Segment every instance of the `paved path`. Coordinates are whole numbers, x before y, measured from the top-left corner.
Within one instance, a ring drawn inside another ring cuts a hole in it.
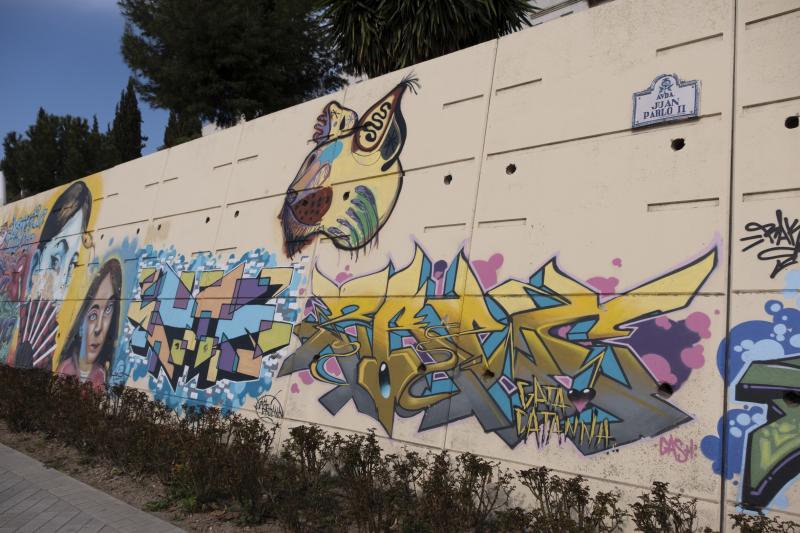
[[[182,530],[143,511],[137,509],[109,495],[55,470],[44,467],[40,462],[10,448],[0,444],[0,533],[11,532],[95,532],[110,533],[145,532],[149,533],[164,532],[178,532]]]

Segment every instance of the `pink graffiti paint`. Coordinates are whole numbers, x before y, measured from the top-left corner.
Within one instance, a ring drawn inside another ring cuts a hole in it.
[[[300,389],[297,383],[293,383],[290,389],[292,393],[296,394],[300,392]]]
[[[338,284],[341,284],[354,276],[350,271],[350,266],[346,264],[345,270],[341,272],[336,275],[335,280]]]
[[[709,327],[711,323],[710,317],[704,313],[700,312],[692,312],[686,319],[686,324],[689,329],[697,333],[702,338],[710,338],[711,334]]]
[[[335,358],[328,358],[323,365],[326,372],[333,376],[342,376],[342,371],[338,362]]]
[[[557,375],[552,377],[568,391],[572,387],[573,381],[573,377],[561,375]]]
[[[669,363],[663,356],[653,353],[649,353],[642,356],[641,360],[659,382],[665,382],[671,385],[675,385],[677,382],[677,376],[673,373]]]
[[[690,347],[683,349],[680,354],[682,362],[688,367],[692,369],[698,369],[705,365],[705,358],[703,352],[703,347],[699,345],[695,345]]]
[[[670,455],[679,463],[685,463],[696,458],[698,447],[692,438],[687,443],[673,436],[666,437],[662,435],[659,441],[659,450],[661,456]]]
[[[596,277],[588,278],[587,283],[596,289],[603,294],[611,294],[615,293],[619,280],[615,277],[606,277]]]
[[[297,373],[300,379],[305,385],[309,385],[313,383],[314,379],[309,370],[303,370]]]
[[[479,260],[474,260],[472,264],[476,274],[481,284],[485,288],[494,287],[497,283],[497,272],[504,263],[504,258],[502,254],[497,253],[492,255],[487,261]]]
[[[616,267],[620,267],[622,266],[622,262],[621,258],[614,258],[612,261],[612,265]]]
[[[657,326],[665,330],[670,330],[672,326],[672,322],[667,317],[663,316],[658,316],[654,321],[656,326]]]

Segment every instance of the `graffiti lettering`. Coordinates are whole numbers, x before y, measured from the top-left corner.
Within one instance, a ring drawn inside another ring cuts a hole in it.
[[[800,394],[800,355],[771,361],[756,361],[751,363],[736,386],[736,400],[768,403],[767,422],[748,434],[744,472],[743,505],[754,508],[761,508],[767,505],[782,487],[795,478],[800,470],[800,404],[791,400],[791,393]]]
[[[782,210],[776,210],[776,222],[762,223],[752,222],[745,224],[745,231],[753,234],[741,238],[740,241],[748,243],[742,250],[744,252],[767,243],[765,247],[758,252],[757,257],[763,261],[774,261],[774,267],[769,277],[775,278],[781,271],[792,265],[797,264],[800,256],[800,219],[796,218],[792,221],[783,215]]]
[[[11,222],[3,224],[0,228],[0,246],[7,248],[14,247],[30,243],[35,240],[34,230],[42,226],[44,222],[48,210],[40,206],[37,206],[31,213],[19,218],[14,216]]]
[[[721,376],[726,379],[733,396],[732,400],[743,403],[743,408],[730,408],[719,421],[717,427],[718,434],[705,436],[699,445],[703,454],[713,460],[712,467],[717,474],[723,472],[729,480],[736,474],[740,475],[740,499],[742,507],[753,510],[760,510],[771,505],[778,495],[800,475],[800,392],[800,320],[800,310],[776,300],[768,300],[763,307],[772,320],[753,320],[737,324],[719,345],[717,359]],[[722,454],[723,431],[727,439],[727,455]]]
[[[132,352],[147,359],[149,372],[155,377],[163,375],[174,390],[182,377],[186,382],[197,378],[196,388],[209,389],[219,380],[240,381],[256,380],[261,376],[262,358],[288,345],[292,326],[288,323],[275,321],[275,306],[269,303],[287,288],[292,276],[293,268],[264,268],[253,278],[243,277],[245,263],[241,264],[227,272],[220,270],[175,272],[170,266],[140,268],[141,303],[131,305],[128,318],[135,327],[131,343]]]
[[[317,271],[312,277],[313,298],[307,303],[305,319],[294,328],[302,346],[283,362],[279,376],[307,369],[315,379],[335,386],[319,400],[333,416],[352,399],[357,410],[379,421],[390,436],[396,416],[407,417],[422,413],[421,432],[469,417],[513,447],[535,434],[539,443],[556,433],[569,440],[584,454],[595,453],[609,446],[626,444],[647,436],[654,436],[690,420],[689,416],[658,396],[658,384],[633,348],[618,342],[633,331],[624,325],[686,307],[716,265],[716,250],[670,273],[600,304],[599,294],[561,272],[553,259],[525,282],[510,280],[485,293],[463,253],[448,266],[435,269],[419,247],[411,264],[397,272],[392,265],[372,275],[349,279],[341,288]],[[346,294],[373,294],[368,297],[347,297]],[[379,294],[408,295],[403,297],[387,297]]]
[[[670,455],[679,463],[685,463],[696,458],[698,447],[694,440],[690,439],[688,443],[684,443],[682,439],[672,436],[667,437],[661,436],[659,440],[659,451],[661,456]]]
[[[526,441],[533,433],[536,443],[540,446],[549,442],[552,435],[558,437],[560,442],[562,438],[568,438],[574,442],[604,449],[613,445],[608,419],[599,420],[597,411],[592,409],[588,420],[580,415],[566,416],[567,411],[571,409],[565,402],[565,390],[563,386],[541,385],[535,375],[530,389],[525,388],[531,384],[523,381],[517,381],[520,407],[515,408],[517,433]],[[576,407],[582,405],[576,394],[566,393]],[[594,396],[592,389],[580,392],[587,397]]]
[[[256,403],[255,410],[258,416],[263,420],[273,422],[277,419],[282,419],[284,415],[283,407],[275,395],[265,395],[260,397],[259,397]]]

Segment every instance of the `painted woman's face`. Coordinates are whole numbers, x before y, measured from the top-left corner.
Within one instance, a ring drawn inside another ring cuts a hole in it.
[[[30,300],[63,300],[68,285],[69,279],[78,257],[83,221],[83,214],[79,211],[65,224],[59,233],[44,246],[35,261],[30,281]]]
[[[85,335],[84,346],[84,352],[86,360],[93,364],[98,358],[108,335],[116,303],[113,299],[114,293],[111,277],[107,275],[99,286],[96,294],[90,305],[84,318]]]

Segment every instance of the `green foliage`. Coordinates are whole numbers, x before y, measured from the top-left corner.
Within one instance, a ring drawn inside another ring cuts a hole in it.
[[[640,495],[637,502],[632,505],[632,517],[638,531],[646,533],[694,533],[698,531],[711,532],[708,528],[700,529],[697,524],[696,500],[668,494],[668,483],[655,481],[652,486],[650,492]]]
[[[374,77],[511,33],[527,25],[527,17],[536,9],[526,0],[383,0],[368,2],[344,0],[320,0],[329,38],[337,47],[347,70],[353,74]]]
[[[0,365],[0,415],[12,431],[37,432],[79,449],[88,460],[102,459],[129,473],[157,475],[167,488],[167,494],[146,504],[148,510],[176,509],[185,512],[220,506],[239,510],[241,523],[258,523],[271,519],[292,533],[354,531],[366,533],[410,532],[609,533],[622,530],[624,519],[631,517],[638,531],[676,533],[711,531],[698,527],[696,500],[669,494],[667,483],[657,482],[627,510],[620,508],[618,492],[591,492],[583,477],[561,478],[542,466],[513,473],[499,468],[499,464],[468,453],[452,455],[444,451],[424,456],[405,448],[399,453],[385,454],[375,433],[347,435],[331,434],[315,426],[291,427],[280,454],[273,449],[277,427],[217,409],[185,407],[183,418],[139,390],[119,386],[105,392],[79,380],[36,369],[24,370]],[[748,533],[797,533],[800,525],[760,515],[731,514],[732,529]],[[517,484],[528,490],[523,506],[512,506],[511,498]]]
[[[622,530],[622,525],[628,514],[618,505],[620,494],[616,492],[599,492],[592,497],[583,477],[563,478],[553,474],[544,466],[520,471],[517,476],[522,485],[529,490],[534,502],[534,508],[529,512],[519,508],[511,509],[509,513],[500,517],[500,521],[505,531],[514,531],[552,533],[566,532],[571,533],[609,533]]]
[[[298,426],[291,429],[283,450],[280,464],[281,476],[275,500],[277,517],[284,529],[293,533],[331,532],[346,530],[345,518],[336,511],[337,505],[334,492],[335,483],[329,467],[332,456],[331,451],[338,437],[329,435],[317,426]]]
[[[793,521],[783,521],[776,517],[767,517],[761,514],[755,515],[741,513],[728,515],[733,522],[731,529],[734,530],[740,529],[742,533],[796,533],[800,532],[800,524]]]
[[[164,134],[163,144],[159,149],[169,148],[200,137],[202,134],[202,122],[199,117],[186,113],[177,113],[174,111],[170,111],[168,120]]]
[[[127,22],[122,41],[122,53],[125,60],[138,77],[137,91],[153,106],[181,112],[225,127],[234,124],[243,116],[248,119],[293,105],[311,96],[320,95],[342,85],[337,73],[337,63],[325,40],[314,0],[273,1],[263,0],[119,0],[119,6]]]
[[[34,124],[27,129],[24,136],[12,131],[6,135],[3,142],[5,156],[0,165],[6,179],[8,200],[13,201],[82,177],[97,171],[103,160],[102,141],[97,139],[99,134],[89,128],[88,122],[84,119],[68,115],[62,116],[48,114],[44,109],[40,108]]]
[[[119,162],[123,163],[141,157],[141,151],[147,138],[142,136],[141,131],[142,120],[136,96],[133,78],[129,78],[127,87],[122,91],[119,103],[117,104],[112,128],[110,133],[111,139],[119,157]]]
[[[3,140],[4,158],[0,163],[0,169],[5,175],[8,201],[14,201],[90,175],[118,164],[141,156],[142,142],[145,138],[141,136],[141,117],[131,79],[123,92],[117,107],[113,125],[105,133],[101,133],[95,116],[90,127],[86,119],[78,117],[53,115],[40,108],[34,124],[28,127],[24,135],[12,131],[7,134]]]

